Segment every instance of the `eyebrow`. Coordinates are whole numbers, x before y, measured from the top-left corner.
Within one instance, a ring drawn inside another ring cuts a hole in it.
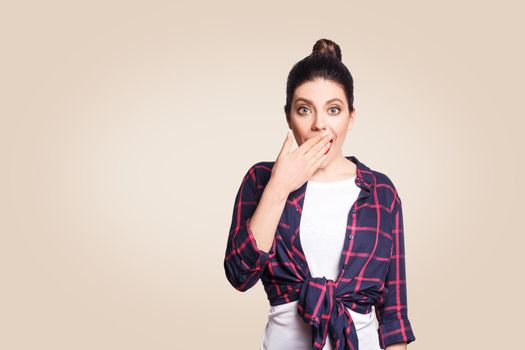
[[[305,98],[301,97],[297,99],[296,99],[295,103],[296,103],[301,100],[302,100],[310,104],[313,104],[313,102]],[[324,104],[328,104],[335,101],[339,101],[340,103],[344,104],[343,101],[338,98],[334,98],[329,100]]]

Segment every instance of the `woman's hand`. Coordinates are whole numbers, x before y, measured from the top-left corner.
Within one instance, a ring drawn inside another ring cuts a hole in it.
[[[306,141],[291,153],[292,137],[289,131],[278,156],[272,170],[271,177],[269,181],[286,193],[290,193],[303,185],[313,174],[320,166],[326,157],[324,154],[330,146],[330,141],[334,136],[327,130],[325,135],[322,131]]]

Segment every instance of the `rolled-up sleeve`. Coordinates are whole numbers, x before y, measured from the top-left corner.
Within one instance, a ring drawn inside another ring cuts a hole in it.
[[[269,259],[269,252],[264,252],[257,247],[256,241],[249,225],[250,220],[256,209],[260,197],[257,192],[257,185],[255,169],[256,163],[246,173],[238,190],[235,200],[233,210],[232,219],[230,227],[224,261],[224,267],[227,279],[233,287],[240,291],[245,291],[255,285],[264,271]]]
[[[390,345],[397,343],[410,343],[416,339],[408,317],[407,298],[407,290],[405,260],[404,234],[402,205],[400,197],[396,196],[391,218],[392,218],[392,236],[393,242],[388,272],[385,281],[385,286],[387,290],[381,303],[375,307],[379,324],[379,331],[380,344],[383,349]]]

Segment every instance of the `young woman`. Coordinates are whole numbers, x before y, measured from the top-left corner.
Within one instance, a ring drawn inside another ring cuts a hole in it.
[[[249,168],[237,192],[224,262],[227,279],[237,290],[246,291],[261,279],[270,304],[269,317],[261,342],[261,350],[302,350],[306,349],[351,350],[405,349],[415,338],[408,316],[405,271],[404,237],[401,199],[388,175],[368,167],[355,156],[343,156],[342,145],[356,118],[353,103],[353,78],[341,59],[341,50],[337,44],[327,39],[320,39],[315,43],[312,53],[294,65],[287,79],[285,115],[299,148],[291,151],[292,140],[289,132],[276,161],[260,161]]]

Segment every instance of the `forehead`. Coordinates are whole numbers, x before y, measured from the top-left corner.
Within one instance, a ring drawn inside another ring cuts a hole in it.
[[[324,103],[324,102],[334,98],[338,98],[345,102],[346,98],[345,93],[343,87],[338,83],[330,80],[320,79],[320,78],[313,81],[307,81],[298,86],[295,90],[293,100],[297,100],[299,98],[304,98],[309,100],[315,103]]]

